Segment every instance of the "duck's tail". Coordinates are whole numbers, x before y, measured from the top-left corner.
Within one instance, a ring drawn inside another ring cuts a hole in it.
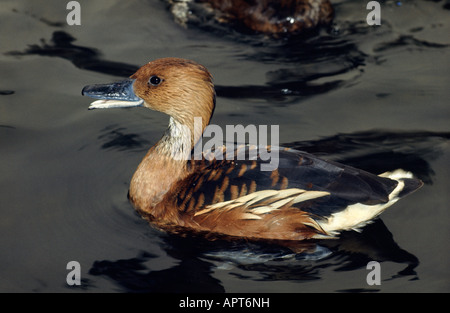
[[[385,177],[394,180],[398,181],[401,186],[401,190],[395,194],[396,190],[399,186],[389,195],[389,199],[396,197],[398,201],[398,199],[403,197],[415,191],[420,188],[424,184],[420,179],[414,178],[413,173],[405,171],[401,169],[396,170],[391,172],[386,172],[378,176]]]
[[[414,178],[412,173],[400,169],[390,172],[386,172],[378,176],[388,178],[397,181],[397,185],[388,196],[388,202],[373,205],[369,205],[360,203],[356,203],[348,206],[343,210],[334,213],[326,219],[318,221],[317,222],[328,235],[335,236],[342,231],[351,230],[360,231],[362,227],[371,222],[387,208],[391,206],[401,198],[411,193],[420,188],[423,184],[421,180]]]

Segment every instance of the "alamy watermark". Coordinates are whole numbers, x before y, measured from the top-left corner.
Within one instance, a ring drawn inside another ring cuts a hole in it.
[[[81,267],[79,262],[75,261],[71,261],[67,263],[66,268],[66,269],[71,271],[66,275],[66,282],[69,286],[73,286],[77,285],[77,286],[81,285]]]
[[[77,25],[81,25],[81,7],[79,2],[77,1],[69,1],[66,6],[66,9],[71,11],[67,14],[66,19],[66,21],[69,26]]]
[[[193,154],[189,151],[180,156],[186,160],[194,159],[195,160],[201,160],[204,158],[210,160],[214,159],[219,160],[235,160],[239,161],[248,160],[261,160],[260,171],[272,171],[278,168],[279,160],[279,125],[261,125],[257,126],[252,124],[246,126],[240,125],[225,125],[225,135],[222,128],[218,125],[210,124],[205,129],[193,149]],[[194,133],[200,133],[202,128],[202,119],[199,117],[194,117]],[[185,128],[182,131],[190,136],[190,129],[186,126],[180,126]],[[236,148],[235,142],[242,143],[241,148]],[[269,136],[271,140],[270,145],[268,141]]]
[[[381,285],[381,266],[379,262],[373,261],[367,262],[366,269],[371,271],[366,275],[366,282],[369,286],[376,285]]]
[[[240,125],[226,125],[224,130],[218,125],[210,124],[203,130],[202,117],[194,117],[194,121],[192,130],[186,125],[175,122],[171,117],[169,124],[169,130],[171,139],[171,143],[169,149],[172,157],[176,160],[201,160],[205,159],[209,161],[216,160],[245,161],[258,161],[261,171],[272,171],[278,168],[279,160],[279,125],[261,125],[257,126],[251,124],[246,126]],[[191,142],[192,138],[196,143],[192,150],[191,148]],[[270,146],[268,141],[269,137],[271,138]],[[190,135],[193,130],[194,136]]]
[[[367,10],[371,10],[368,14],[366,18],[366,20],[367,24],[371,26],[376,25],[381,25],[381,10],[380,3],[377,1],[370,1],[369,3],[368,1],[366,8]]]

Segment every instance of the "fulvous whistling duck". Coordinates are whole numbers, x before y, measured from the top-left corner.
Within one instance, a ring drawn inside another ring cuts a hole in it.
[[[289,34],[298,34],[330,24],[333,18],[334,12],[333,8],[329,0],[181,0],[169,0],[171,7],[171,11],[178,22],[184,25],[190,20],[195,19],[207,19],[211,17],[219,23],[231,25],[241,29],[270,35]]]
[[[214,153],[215,158],[207,157],[205,152],[200,160],[182,157],[191,152],[208,124],[215,108],[215,93],[211,75],[205,67],[193,61],[177,58],[162,58],[146,64],[128,79],[117,83],[85,86],[81,94],[100,99],[90,104],[90,109],[118,107],[141,106],[165,113],[170,116],[169,126],[163,136],[148,152],[133,175],[129,189],[129,199],[136,209],[153,224],[162,229],[172,232],[193,232],[251,239],[284,240],[300,240],[314,238],[335,238],[342,231],[360,229],[401,198],[422,186],[422,182],[403,170],[398,170],[377,176],[356,168],[325,160],[301,151],[280,148],[278,168],[263,172],[259,166],[266,161],[258,155],[251,159],[237,161],[226,157],[216,157],[231,152],[219,147]],[[194,117],[201,118],[201,127],[194,127]],[[251,146],[243,146],[247,153],[251,151]],[[238,155],[235,149],[233,155]]]

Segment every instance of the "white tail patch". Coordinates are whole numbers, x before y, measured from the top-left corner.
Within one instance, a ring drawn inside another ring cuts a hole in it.
[[[378,175],[381,177],[389,178],[397,181],[399,183],[396,187],[389,195],[389,201],[386,203],[375,205],[367,205],[358,203],[348,206],[343,210],[333,214],[325,220],[318,220],[317,222],[322,228],[326,232],[330,235],[333,236],[337,235],[340,231],[351,230],[359,231],[364,226],[369,223],[386,209],[399,200],[398,194],[404,189],[404,183],[402,179],[411,178],[413,177],[412,173],[399,169],[392,172],[388,172]]]
[[[390,172],[386,172],[379,175],[381,177],[389,178],[395,180],[409,178],[413,178],[413,174],[410,172],[405,171],[401,169],[397,169],[397,170]]]

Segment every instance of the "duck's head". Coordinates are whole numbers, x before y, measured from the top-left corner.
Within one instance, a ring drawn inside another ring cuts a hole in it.
[[[90,85],[83,88],[82,94],[100,100],[94,101],[88,109],[142,106],[165,113],[171,116],[175,122],[188,127],[193,130],[194,117],[202,117],[202,132],[209,122],[215,106],[215,93],[211,75],[205,67],[193,61],[177,58],[163,58],[150,62],[142,67],[128,79],[110,84]]]

